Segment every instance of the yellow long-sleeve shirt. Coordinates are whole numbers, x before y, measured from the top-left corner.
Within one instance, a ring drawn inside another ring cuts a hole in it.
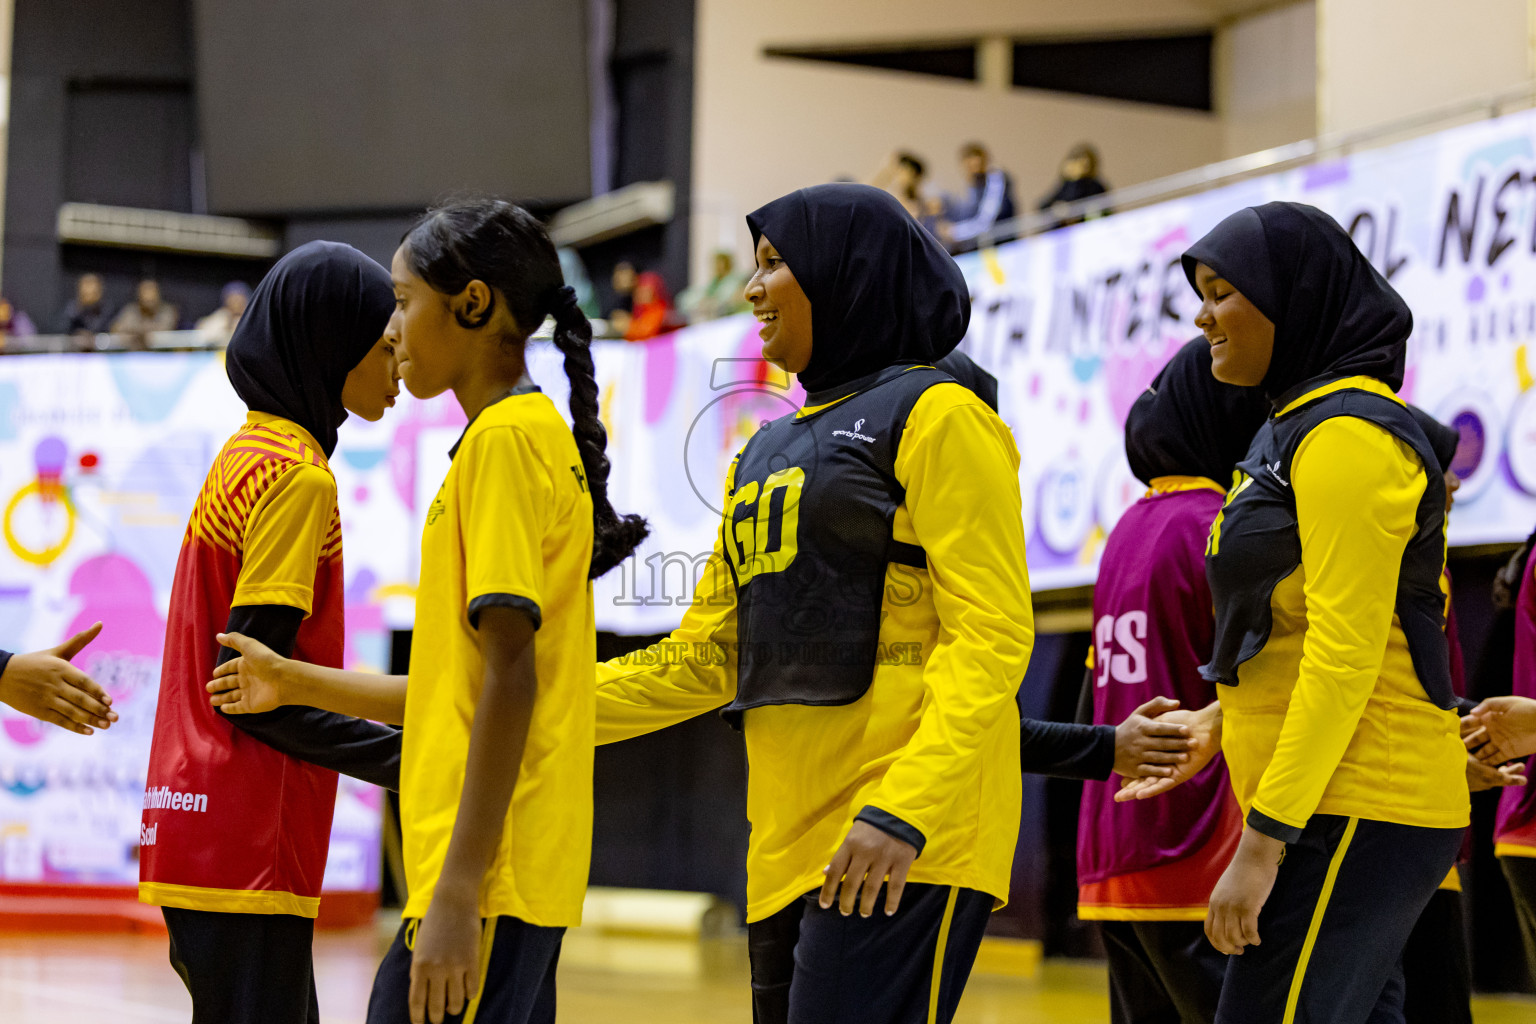
[[[1303,556],[1299,568],[1275,587],[1271,599],[1273,628],[1263,649],[1241,667],[1241,685],[1217,687],[1225,719],[1223,743],[1234,791],[1245,813],[1251,809],[1288,826],[1303,828],[1314,812],[1449,829],[1468,824],[1469,800],[1456,713],[1435,707],[1417,678],[1403,629],[1394,610],[1401,559],[1415,528],[1415,512],[1426,485],[1425,469],[1412,449],[1380,426],[1352,416],[1325,419],[1300,442],[1290,468]],[[1277,413],[1281,416],[1332,391],[1357,387],[1398,400],[1384,384],[1369,377],[1352,377],[1309,392]]]
[[[749,768],[747,811],[752,828],[748,856],[748,920],[764,919],[823,882],[822,870],[866,805],[887,812],[920,831],[927,840],[908,881],[969,887],[1006,901],[1020,815],[1019,723],[1015,697],[1034,642],[1017,474],[1020,457],[1008,427],[970,391],[947,382],[927,389],[912,408],[894,466],[907,495],[893,522],[893,538],[925,548],[929,569],[888,566],[879,641],[892,655],[876,666],[871,687],[856,703],[840,706],[773,705],[746,710],[743,721]],[[658,646],[598,666],[597,742],[607,743],[642,734],[726,705],[735,697],[737,618],[734,584],[718,539],[681,626]]]

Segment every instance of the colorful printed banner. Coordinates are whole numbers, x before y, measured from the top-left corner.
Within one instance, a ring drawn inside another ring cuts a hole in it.
[[[972,324],[965,348],[1001,379],[1001,409],[1020,442],[1031,576],[1037,589],[1092,583],[1103,538],[1139,490],[1123,458],[1122,426],[1130,404],[1179,345],[1199,333],[1192,323],[1199,304],[1180,267],[1181,252],[1230,212],[1277,199],[1310,203],[1333,215],[1408,301],[1416,320],[1402,396],[1461,430],[1461,447],[1454,467],[1464,482],[1449,527],[1453,546],[1522,540],[1536,524],[1536,412],[1527,350],[1536,329],[1536,113],[1524,112],[1098,220],[962,259],[974,296]]]
[[[1000,378],[1000,406],[1019,443],[1031,575],[1037,590],[1092,583],[1103,538],[1140,489],[1125,464],[1121,432],[1126,409],[1176,347],[1194,335],[1195,300],[1177,260],[1184,247],[1237,208],[1282,198],[1315,204],[1337,217],[1412,306],[1416,320],[1404,395],[1462,431],[1456,468],[1464,482],[1450,526],[1453,545],[1519,541],[1536,525],[1536,410],[1526,349],[1536,332],[1536,113],[1523,113],[1087,223],[961,259],[976,301],[966,350]],[[133,884],[137,874],[138,824],[170,586],[187,516],[213,456],[245,415],[214,354],[12,356],[0,360],[0,484],[5,546],[0,552],[0,646],[16,651],[50,646],[98,618],[107,626],[80,662],[112,692],[123,721],[103,735],[78,737],[0,707],[0,882]],[[636,557],[595,584],[598,628],[623,633],[658,633],[676,626],[717,533],[723,476],[733,455],[762,422],[794,410],[803,393],[759,359],[756,322],[740,317],[687,329],[645,345],[599,344],[595,353],[602,414],[610,433],[612,503],[650,518],[653,534]],[[441,481],[466,418],[450,394],[423,402],[405,399],[378,424],[347,422],[335,459],[345,542],[348,666],[386,670],[390,630],[412,623],[421,515]],[[338,805],[328,886],[367,889],[377,883],[378,793],[348,784]],[[560,355],[542,342],[530,348],[531,373],[564,412],[566,391]]]

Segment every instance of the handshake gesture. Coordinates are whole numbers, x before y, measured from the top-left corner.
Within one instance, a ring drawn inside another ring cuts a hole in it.
[[[1472,792],[1527,783],[1524,764],[1511,763],[1536,752],[1536,699],[1513,696],[1487,698],[1461,720],[1461,734],[1468,753],[1467,774],[1469,787]],[[1219,702],[1198,711],[1173,710],[1155,714],[1149,723],[1184,727],[1188,742],[1188,753],[1165,765],[1149,765],[1136,772],[1121,771],[1121,744],[1118,730],[1116,771],[1125,776],[1115,798],[1118,803],[1151,798],[1172,790],[1203,770],[1221,750],[1222,716]],[[1138,717],[1134,715],[1119,727],[1122,731]],[[1137,712],[1151,710],[1150,704]]]
[[[1221,752],[1222,711],[1219,702],[1214,701],[1202,710],[1179,710],[1177,702],[1163,698],[1155,698],[1117,728],[1115,771],[1124,777],[1115,798],[1117,803],[1156,797],[1173,789],[1197,775]],[[1185,752],[1175,757],[1162,755],[1158,763],[1138,765],[1135,771],[1122,770],[1122,737],[1133,724],[1140,728],[1157,728],[1161,730],[1177,730],[1176,735],[1184,736]],[[1151,714],[1144,727],[1136,720],[1145,713]]]
[[[1508,764],[1536,752],[1536,700],[1518,696],[1504,696],[1486,699],[1462,719],[1462,737],[1472,763],[1476,764],[1487,778],[1497,775],[1510,781],[1493,781],[1492,785],[1525,785],[1524,764]],[[1474,770],[1469,763],[1469,778]]]

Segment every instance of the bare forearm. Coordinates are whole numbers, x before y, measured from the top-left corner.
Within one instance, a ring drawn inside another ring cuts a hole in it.
[[[351,716],[397,725],[404,723],[407,676],[382,675],[324,667],[290,659],[284,664],[281,691],[284,703],[310,706]]]
[[[455,823],[437,890],[452,898],[472,901],[501,836],[520,770],[537,693],[533,633],[528,621],[517,610],[496,608],[482,611],[481,629],[486,641],[486,671],[472,726],[463,787]]]

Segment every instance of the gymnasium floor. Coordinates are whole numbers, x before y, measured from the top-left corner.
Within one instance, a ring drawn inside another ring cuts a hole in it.
[[[691,940],[627,939],[577,933],[568,936],[560,970],[560,1018],[563,1024],[720,1024],[750,1021],[745,945],[742,939]],[[191,1002],[166,961],[164,936],[0,934],[0,1018],[7,1024],[161,1024],[186,1024]],[[1106,984],[1102,966],[1084,962],[1046,961],[1035,980],[983,975],[972,979],[957,1018],[958,1024],[1088,1024],[1107,1020]],[[361,1024],[374,968],[388,936],[388,929],[320,933],[316,953],[322,1017],[326,1024]],[[1476,1024],[1530,1024],[1536,1020],[1536,1000],[1482,1000],[1477,1003]]]

